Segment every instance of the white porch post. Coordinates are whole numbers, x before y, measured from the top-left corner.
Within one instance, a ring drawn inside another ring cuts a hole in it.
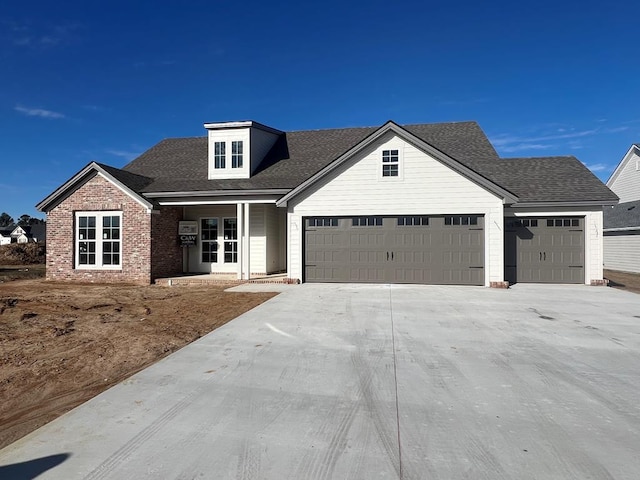
[[[243,279],[244,253],[244,215],[244,203],[237,203],[236,206],[237,226],[238,248],[237,277],[239,280]]]
[[[244,225],[243,232],[244,230],[243,255],[243,260],[246,266],[246,275],[245,277],[248,281],[251,277],[250,268],[251,270],[250,253],[250,204],[245,202],[244,206],[245,210],[244,215]]]

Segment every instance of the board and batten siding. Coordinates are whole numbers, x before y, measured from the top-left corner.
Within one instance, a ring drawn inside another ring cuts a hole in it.
[[[485,285],[489,286],[490,282],[502,282],[504,275],[503,250],[504,239],[502,199],[454,171],[429,155],[393,134],[389,133],[356,155],[337,169],[290,201],[288,205],[288,276],[293,279],[303,279],[303,237],[304,231],[303,216],[406,215],[479,214],[485,216]],[[400,153],[400,175],[396,177],[381,177],[382,165],[381,152],[388,149],[398,149]]]
[[[606,185],[620,198],[619,202],[623,203],[640,200],[640,155],[638,155],[638,151],[634,148],[615,180]]]
[[[266,232],[265,205],[259,204],[249,204],[249,213],[250,223],[249,227],[250,247],[249,251],[250,261],[250,271],[253,276],[255,274],[262,275],[266,273],[266,247],[267,245]]]
[[[604,268],[611,270],[640,273],[640,229],[632,232],[615,232],[605,233],[604,240]]]
[[[569,207],[550,210],[541,210],[510,208],[505,208],[504,216],[527,217],[566,217],[579,216],[585,218],[584,226],[585,230],[584,246],[585,250],[584,283],[588,285],[594,282],[600,282],[603,278],[603,238],[602,234],[603,222],[603,214],[602,209],[597,210],[581,209]]]
[[[285,268],[283,264],[284,260],[281,256],[281,246],[285,241],[285,237],[281,235],[281,222],[280,218],[286,214],[286,210],[277,208],[274,204],[264,206],[265,212],[266,238],[266,269],[265,273],[269,274],[276,272],[283,271]]]

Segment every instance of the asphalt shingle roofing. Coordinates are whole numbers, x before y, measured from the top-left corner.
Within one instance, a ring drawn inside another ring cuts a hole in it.
[[[608,229],[625,228],[636,227],[640,230],[640,201],[633,201],[619,204],[610,208],[608,207],[604,209],[604,228]]]
[[[120,170],[102,165],[113,176],[139,193],[220,191],[229,190],[293,189],[328,165],[376,131],[379,127],[350,128],[285,132],[268,154],[259,170],[250,179],[208,180],[208,137],[200,137],[165,139]],[[518,196],[520,202],[549,202],[614,201],[618,198],[580,162],[575,157],[554,157],[501,159],[476,121],[451,123],[406,125],[402,128],[494,183]]]

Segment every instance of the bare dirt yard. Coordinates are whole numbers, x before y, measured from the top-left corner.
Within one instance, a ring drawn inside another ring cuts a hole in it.
[[[610,281],[609,285],[614,288],[618,288],[631,291],[635,293],[640,293],[640,274],[610,271],[611,270],[604,270],[604,277]]]
[[[53,283],[41,279],[16,279],[43,275],[43,266],[0,267],[0,449],[140,370],[276,295],[271,293],[233,293],[224,291],[225,286],[197,286],[175,287]]]

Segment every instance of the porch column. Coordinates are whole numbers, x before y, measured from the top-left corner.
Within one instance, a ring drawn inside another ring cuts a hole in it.
[[[237,279],[243,279],[244,251],[244,227],[243,229],[244,221],[244,203],[237,203],[236,206],[237,228],[238,246],[237,255],[238,253],[237,264]]]
[[[250,204],[245,202],[244,207],[245,208],[244,215],[244,240],[242,245],[243,249],[243,262],[245,265],[245,269],[246,275],[245,277],[248,281],[251,277],[250,268],[251,268],[250,263]]]

